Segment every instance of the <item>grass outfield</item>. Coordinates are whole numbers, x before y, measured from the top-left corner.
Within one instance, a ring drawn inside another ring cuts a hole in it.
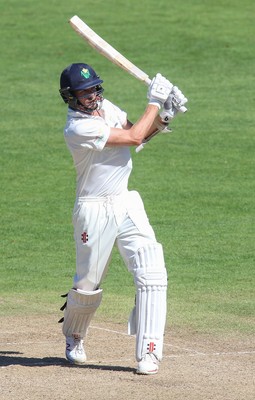
[[[105,96],[126,110],[133,122],[139,117],[146,105],[146,87],[88,47],[67,24],[68,19],[77,14],[116,48],[151,76],[159,72],[167,76],[182,89],[189,99],[189,112],[173,121],[173,134],[157,137],[139,155],[133,154],[134,168],[129,187],[139,190],[144,200],[147,211],[159,241],[163,244],[169,276],[168,307],[168,324],[174,327],[204,332],[249,333],[253,330],[252,319],[254,312],[254,89],[255,80],[254,33],[255,0],[222,0],[173,1],[94,1],[90,3],[63,0],[59,2],[46,0],[42,2],[11,0],[2,4],[0,34],[2,57],[0,69],[1,91],[1,237],[2,251],[1,274],[1,315],[9,315],[23,313],[54,313],[62,303],[58,296],[70,288],[75,266],[75,259],[71,220],[75,191],[75,174],[71,159],[63,139],[66,108],[58,93],[60,72],[70,63],[83,61],[91,64],[105,81]],[[132,305],[134,290],[131,277],[125,270],[118,253],[114,251],[112,263],[104,285],[104,300],[97,317],[125,321]]]

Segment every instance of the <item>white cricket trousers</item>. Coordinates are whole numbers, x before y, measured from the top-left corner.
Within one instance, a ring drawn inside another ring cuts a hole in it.
[[[150,224],[144,208],[143,202],[138,192],[134,191],[128,191],[120,196],[113,196],[102,198],[78,198],[75,204],[73,215],[74,236],[76,247],[76,273],[74,277],[74,287],[86,291],[92,291],[98,289],[107,271],[108,266],[110,262],[112,250],[115,244],[117,246],[127,268],[132,274],[133,259],[138,249],[148,244],[156,242],[155,234]]]

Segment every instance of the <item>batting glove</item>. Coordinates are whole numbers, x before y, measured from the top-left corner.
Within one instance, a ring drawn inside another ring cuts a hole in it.
[[[149,86],[148,92],[147,93],[147,97],[149,100],[149,104],[157,105],[158,108],[161,109],[170,94],[172,89],[173,89],[173,84],[164,77],[159,73],[152,79],[152,80]]]
[[[184,106],[187,102],[188,100],[184,95],[180,89],[176,86],[173,86],[171,93],[173,97],[172,100],[173,106],[179,111],[185,112],[186,111],[186,107],[185,107]],[[182,110],[182,107],[184,107],[184,108]]]
[[[173,96],[171,93],[167,100],[164,104],[162,112],[160,113],[160,117],[163,123],[168,123],[175,117],[178,112],[178,110],[174,107],[173,102]]]
[[[188,100],[178,88],[179,87],[173,86],[173,88],[167,100],[164,104],[163,110],[160,114],[161,119],[166,123],[168,122],[168,123],[175,117],[178,112],[186,112],[187,110],[185,106],[184,108],[184,104],[186,104]]]

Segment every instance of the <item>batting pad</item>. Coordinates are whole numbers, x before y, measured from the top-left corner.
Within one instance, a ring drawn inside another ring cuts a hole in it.
[[[166,318],[166,304],[167,282],[167,273],[165,267],[163,252],[162,247],[159,243],[154,243],[142,248],[140,248],[136,254],[134,262],[134,279],[136,287],[136,298],[135,317],[136,327],[132,326],[128,329],[133,333],[136,329],[136,358],[139,362],[146,353],[153,353],[160,360],[162,359],[163,345],[163,340]],[[132,323],[132,316],[129,321]]]
[[[82,339],[86,335],[90,322],[101,302],[102,298],[102,288],[95,291],[83,291],[79,289],[71,289],[68,294],[67,300],[67,304],[64,315],[64,319],[62,331],[65,336],[79,335]]]

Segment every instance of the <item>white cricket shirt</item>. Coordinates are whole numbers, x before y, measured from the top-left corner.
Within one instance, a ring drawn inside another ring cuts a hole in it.
[[[122,194],[127,189],[129,176],[132,169],[132,162],[129,147],[123,146],[105,147],[106,143],[109,136],[111,127],[122,128],[125,124],[127,120],[127,114],[109,101],[104,98],[101,110],[103,113],[104,117],[92,116],[68,108],[68,112],[66,125],[64,131],[65,140],[72,155],[77,174],[77,186],[76,193],[77,197],[102,197]]]

